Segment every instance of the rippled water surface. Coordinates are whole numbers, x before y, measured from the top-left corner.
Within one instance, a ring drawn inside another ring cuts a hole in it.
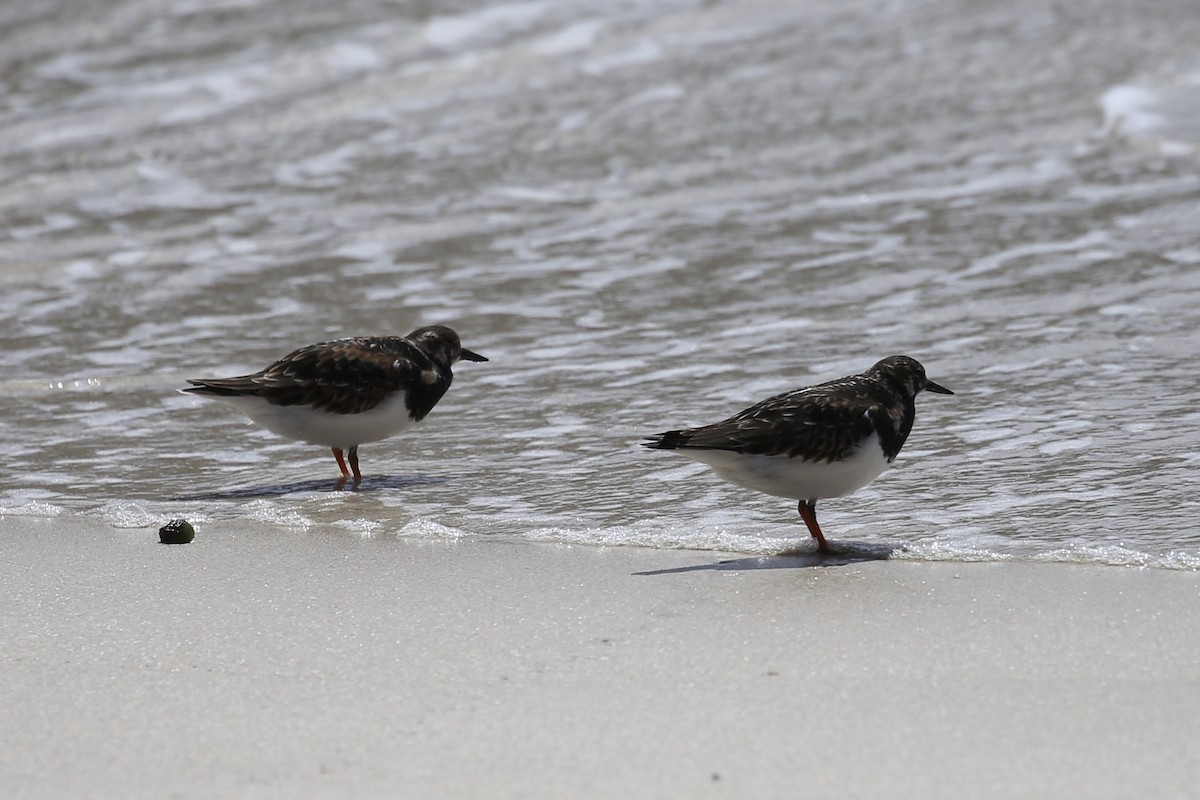
[[[99,4],[21,0],[0,5],[0,447],[5,465],[0,514],[82,514],[114,526],[155,528],[168,517],[263,521],[289,529],[415,536],[500,535],[558,541],[772,552],[808,541],[792,504],[725,485],[699,464],[635,446],[645,433],[717,420],[766,395],[861,370],[892,352],[916,356],[955,396],[922,395],[914,433],[891,471],[859,494],[820,505],[830,539],[894,547],[917,558],[1046,558],[1200,568],[1198,353],[1200,345],[1200,16],[1192,0],[1051,7],[1039,2],[695,1],[474,3],[128,0]],[[272,437],[227,408],[175,393],[185,378],[250,372],[303,343],[364,333],[402,333],[431,322],[450,323],[489,364],[460,364],[453,389],[411,434],[363,447],[362,491],[337,491],[329,452]]]

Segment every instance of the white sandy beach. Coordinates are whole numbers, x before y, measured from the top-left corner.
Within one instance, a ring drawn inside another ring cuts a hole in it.
[[[206,525],[191,546],[159,546],[155,530],[110,530],[74,519],[0,518],[4,652],[0,659],[0,795],[9,798],[419,797],[424,798],[701,797],[1042,798],[1191,797],[1200,783],[1200,574],[1057,564],[865,562],[817,568],[804,558],[742,558],[706,552],[545,545],[491,540],[362,539],[343,533]]]

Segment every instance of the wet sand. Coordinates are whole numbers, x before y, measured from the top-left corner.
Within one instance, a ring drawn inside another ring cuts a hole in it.
[[[709,552],[547,545],[491,539],[425,540],[227,524],[202,525],[190,546],[159,546],[156,531],[106,528],[74,518],[0,517],[0,635],[0,795],[12,798],[108,797],[739,798],[1185,797],[1200,784],[1200,575],[1192,572],[1033,563],[816,562],[809,558],[749,558]]]

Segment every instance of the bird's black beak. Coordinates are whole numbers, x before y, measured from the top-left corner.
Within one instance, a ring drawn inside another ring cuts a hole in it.
[[[928,379],[925,388],[928,391],[935,393],[949,395],[953,395],[954,392]]]
[[[465,348],[461,348],[460,359],[476,362],[487,362],[489,359]]]

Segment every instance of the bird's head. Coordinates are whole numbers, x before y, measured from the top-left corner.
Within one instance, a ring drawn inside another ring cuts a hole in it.
[[[423,350],[436,362],[448,366],[460,360],[466,360],[476,362],[487,362],[487,358],[462,347],[459,337],[455,331],[445,326],[435,325],[416,329],[405,337]]]
[[[888,382],[902,387],[910,397],[914,397],[923,390],[941,394],[954,395],[952,391],[928,379],[924,367],[915,359],[901,355],[894,355],[883,359],[875,364],[868,372],[869,375],[876,376]]]

